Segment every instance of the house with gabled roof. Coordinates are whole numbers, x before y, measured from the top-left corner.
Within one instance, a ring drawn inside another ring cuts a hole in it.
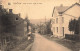
[[[80,4],[78,3],[76,3],[70,6],[63,6],[62,4],[59,6],[54,7],[51,20],[52,20],[51,24],[52,24],[51,30],[52,30],[54,36],[55,36],[65,37],[65,34],[70,34],[69,28],[68,28],[70,20],[73,19],[77,19],[80,15]]]
[[[9,12],[7,11],[7,9],[3,8],[3,5],[0,5],[0,47],[2,51],[4,51],[10,48],[12,48],[12,47],[10,47],[8,44],[10,44],[15,41],[16,44],[16,41],[15,40],[22,40],[24,36],[26,36],[28,33],[27,33],[27,28],[28,28],[28,20],[27,19],[23,19],[20,17],[20,14],[15,14],[13,13],[12,9],[9,9]],[[6,47],[9,47],[9,48]],[[18,41],[17,42],[18,42]],[[8,46],[7,45],[8,45]]]

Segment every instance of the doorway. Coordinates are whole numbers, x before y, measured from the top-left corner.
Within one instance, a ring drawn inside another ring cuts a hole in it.
[[[62,32],[64,37],[64,27],[62,27]]]

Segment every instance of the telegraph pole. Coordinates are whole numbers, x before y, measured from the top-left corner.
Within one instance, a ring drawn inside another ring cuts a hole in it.
[[[79,4],[80,2],[80,0],[79,0]]]
[[[2,0],[0,0],[0,5],[2,5]]]
[[[46,15],[45,17],[45,24],[46,22]]]
[[[79,18],[79,36],[80,34],[80,16]]]
[[[41,35],[41,20],[40,22],[40,31],[39,29]]]
[[[47,30],[47,28],[46,25],[47,27],[46,20],[46,15],[45,18],[45,34]]]

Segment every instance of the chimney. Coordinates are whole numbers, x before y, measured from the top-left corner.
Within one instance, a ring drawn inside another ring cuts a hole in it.
[[[59,5],[62,7],[63,7],[63,4]]]
[[[17,15],[20,16],[20,13]]]
[[[9,8],[9,13],[13,13],[11,8],[10,10]]]

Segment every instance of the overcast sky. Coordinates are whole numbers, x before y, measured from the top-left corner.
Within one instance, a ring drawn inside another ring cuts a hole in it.
[[[63,4],[65,6],[69,6],[77,2],[79,2],[79,0],[2,0],[2,2],[5,8],[12,8],[14,13],[21,13],[21,17],[24,18],[25,18],[27,15],[29,19],[42,19],[46,17],[46,18],[50,18],[51,17],[54,6],[60,6],[58,5]],[[8,3],[11,3],[11,5],[8,5]],[[19,4],[20,3],[22,4]],[[26,4],[23,4],[24,3]],[[37,4],[34,4],[35,3]]]

